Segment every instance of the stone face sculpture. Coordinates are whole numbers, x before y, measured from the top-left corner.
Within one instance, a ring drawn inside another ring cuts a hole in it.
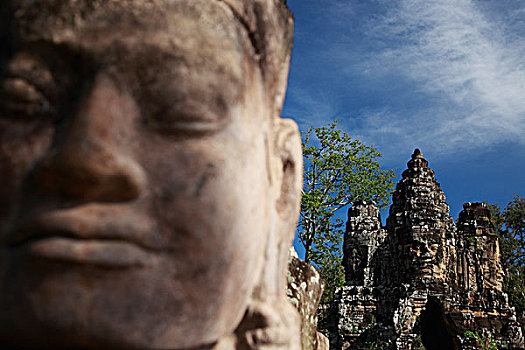
[[[285,90],[291,47],[293,21],[285,2],[277,0],[116,0],[13,0],[0,3],[1,70],[0,75],[0,343],[23,348],[112,349],[294,349],[299,347],[298,319],[285,294],[288,253],[298,213],[302,166],[298,131],[294,122],[278,118]]]
[[[403,179],[399,182],[393,195],[393,204],[390,209],[387,225],[397,238],[397,244],[400,248],[398,262],[397,260],[399,278],[398,282],[409,283],[427,284],[439,289],[441,285],[455,269],[449,258],[455,254],[452,238],[455,230],[453,221],[449,214],[449,208],[445,201],[445,196],[434,176],[434,171],[428,167],[428,161],[424,159],[419,149],[416,149],[407,165],[407,169],[402,174]]]

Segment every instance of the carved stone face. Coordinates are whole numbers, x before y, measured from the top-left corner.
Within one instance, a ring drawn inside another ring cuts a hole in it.
[[[221,335],[233,331],[243,315],[251,293],[260,275],[268,232],[276,227],[275,210],[282,186],[272,169],[275,158],[272,112],[248,33],[226,5],[219,1],[189,0],[146,2],[111,2],[103,8],[98,2],[87,1],[89,6],[53,1],[53,6],[37,2],[20,15],[28,18],[18,27],[5,73],[1,78],[0,119],[0,231],[2,240],[0,294],[0,342],[53,347],[166,348],[186,348],[213,342]]]
[[[431,241],[428,242],[420,240],[414,240],[411,245],[405,245],[405,256],[408,257],[410,264],[415,271],[418,278],[425,280],[429,280],[435,277],[439,277],[441,273],[441,254],[439,254],[439,244]]]

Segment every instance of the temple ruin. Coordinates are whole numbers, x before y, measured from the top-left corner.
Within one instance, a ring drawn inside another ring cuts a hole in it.
[[[420,349],[433,350],[454,349],[471,350],[484,348],[513,349],[523,348],[522,331],[514,310],[508,303],[508,297],[502,290],[503,275],[498,239],[490,219],[490,212],[484,203],[465,203],[456,224],[450,216],[445,196],[421,152],[416,149],[393,195],[393,201],[385,227],[381,225],[380,213],[373,202],[357,202],[349,209],[343,249],[346,285],[336,291],[333,303],[321,310],[320,328],[330,332],[330,349],[394,349],[399,350]]]

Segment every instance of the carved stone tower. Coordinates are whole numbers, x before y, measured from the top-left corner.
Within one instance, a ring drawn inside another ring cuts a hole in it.
[[[457,260],[457,283],[462,289],[481,292],[492,289],[501,292],[503,280],[503,271],[500,263],[501,258],[498,238],[495,229],[490,221],[490,213],[485,203],[469,203],[463,205],[464,210],[460,213],[457,224],[459,240]]]
[[[402,179],[397,185],[393,197],[393,201],[387,221],[387,229],[395,243],[397,261],[392,261],[398,266],[397,281],[391,282],[423,284],[433,284],[433,288],[441,288],[440,284],[447,280],[449,274],[454,273],[455,269],[449,269],[455,262],[455,228],[453,220],[449,214],[449,208],[445,201],[445,196],[434,176],[434,172],[428,166],[428,161],[424,159],[420,151],[416,148],[408,164],[408,168],[402,173]]]
[[[344,265],[347,284],[335,293],[330,315],[322,323],[331,330],[330,345],[332,349],[361,349],[380,348],[392,350],[407,350],[424,348],[428,350],[478,350],[483,342],[494,341],[501,349],[523,349],[524,339],[513,308],[509,306],[506,294],[502,292],[503,274],[498,240],[490,220],[490,213],[483,203],[465,203],[456,226],[449,214],[449,208],[445,201],[445,196],[421,152],[416,148],[394,192],[386,227],[382,227],[378,209],[370,202],[356,202],[349,211],[344,244]]]
[[[386,231],[382,228],[380,214],[374,202],[358,201],[352,205],[348,212],[348,219],[343,248],[344,256],[345,279],[347,285],[372,287],[374,279],[374,271],[372,267],[372,259],[376,251],[386,238]]]

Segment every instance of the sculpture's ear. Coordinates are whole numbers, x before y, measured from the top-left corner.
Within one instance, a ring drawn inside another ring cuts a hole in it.
[[[279,118],[275,122],[272,134],[273,142],[272,149],[270,153],[270,180],[276,215],[271,218],[278,222],[273,222],[268,233],[264,259],[261,275],[257,285],[254,289],[251,300],[244,318],[236,330],[237,340],[237,349],[256,350],[268,349],[283,350],[300,350],[300,320],[296,309],[291,305],[286,296],[287,272],[289,247],[292,243],[300,208],[302,181],[302,163],[301,140],[297,125],[293,120]]]
[[[303,164],[302,159],[301,140],[297,125],[292,119],[279,119],[275,123],[275,145],[276,155],[279,159],[278,163],[274,169],[277,188],[279,192],[276,203],[276,210],[281,218],[295,225],[297,221],[299,212],[301,196]],[[293,227],[292,231],[296,231]]]

